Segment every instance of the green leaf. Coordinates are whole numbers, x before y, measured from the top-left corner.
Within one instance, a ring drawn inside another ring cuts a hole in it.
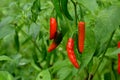
[[[32,23],[30,26],[30,34],[35,40],[38,35],[39,35],[40,27],[38,24]]]
[[[7,61],[11,61],[12,59],[10,57],[3,55],[1,56],[0,57],[0,61],[4,61],[3,60]]]
[[[38,15],[39,14],[33,13],[32,14],[32,21],[36,22]]]
[[[79,69],[82,69],[87,66],[90,61],[92,58],[95,51],[95,36],[93,32],[90,28],[86,28],[86,33],[85,37],[86,35],[85,40],[85,46],[84,51],[81,56],[81,68]]]
[[[67,26],[68,26],[66,21],[64,20],[59,20],[61,29],[60,31],[62,32],[63,36],[66,34],[69,29]]]
[[[56,11],[56,12],[60,19],[62,19],[62,16],[60,8],[60,0],[52,0],[52,2]]]
[[[20,48],[19,38],[18,31],[15,31],[14,39],[15,41],[15,47],[18,52]]]
[[[39,73],[36,79],[37,80],[51,80],[51,76],[49,70],[43,70],[43,71]]]
[[[24,66],[30,63],[30,60],[26,59],[22,59],[20,60],[18,65],[20,66]]]
[[[53,73],[57,71],[63,67],[70,65],[69,64],[69,60],[67,59],[68,60],[61,61],[57,61],[51,69],[53,69]]]
[[[112,73],[108,72],[104,74],[104,80],[113,80],[111,78],[111,74]]]
[[[92,59],[93,63],[91,70],[90,69],[91,74],[93,74],[97,68],[99,64],[100,61],[98,57],[93,57],[93,61]]]
[[[37,66],[33,60],[31,63],[31,65],[35,70],[40,71],[41,70],[40,67]]]
[[[119,57],[117,57],[120,52],[120,49],[114,48],[108,48],[108,49],[105,55],[111,58],[117,59]]]
[[[63,13],[69,20],[73,20],[73,19],[68,11],[67,5],[68,1],[69,0],[60,0],[61,4],[61,8]]]
[[[120,18],[120,7],[116,6],[112,6],[108,8],[104,10],[103,10],[99,13],[97,17],[94,32],[95,30],[96,41],[98,42],[97,45],[99,45],[99,50],[97,54],[99,55],[99,53],[102,53],[105,49],[107,41],[109,40],[112,33],[119,27],[120,21],[119,16]]]
[[[14,80],[13,77],[9,72],[5,71],[0,71],[0,80]]]
[[[14,32],[14,29],[10,26],[10,22],[11,22],[13,18],[11,17],[7,17],[3,19],[2,20],[0,23],[0,39],[5,37],[5,36],[9,35]]]
[[[35,52],[33,53],[32,54],[32,55],[34,63],[35,66],[40,67],[38,60],[38,57],[36,52]]]
[[[104,44],[104,42],[106,42],[109,38],[113,31],[116,30],[116,27],[117,29],[120,23],[120,18],[119,20],[120,14],[120,7],[116,6],[113,6],[109,8],[101,11],[98,15],[96,21],[95,28],[95,32],[96,40],[101,43]]]
[[[86,8],[93,13],[98,9],[98,4],[97,6],[96,0],[76,0],[80,3]],[[80,4],[80,6],[81,6],[81,5]]]
[[[60,80],[64,80],[71,74],[72,70],[72,69],[68,67],[64,67],[60,69],[57,74]]]
[[[33,3],[32,7],[31,8],[31,12],[34,13],[40,13],[38,12],[42,10],[41,9],[40,0],[35,0]]]
[[[38,15],[41,10],[41,7],[40,0],[35,0],[33,3],[32,7],[31,8],[32,16],[32,20],[35,22],[37,19]]]

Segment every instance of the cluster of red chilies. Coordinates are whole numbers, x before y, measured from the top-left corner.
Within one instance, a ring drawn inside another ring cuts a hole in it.
[[[55,18],[50,18],[50,40],[54,39],[53,40],[53,41],[48,48],[48,52],[50,52],[54,50],[60,43],[62,41],[62,37],[63,37],[61,33],[61,31],[60,33],[58,29],[57,28],[57,22]],[[79,68],[80,67],[77,61],[74,51],[74,39],[71,37],[70,37],[67,42],[66,48],[68,55],[68,57],[71,62],[74,66],[74,67]],[[78,51],[81,53],[83,53],[84,47],[85,33],[85,22],[80,21],[79,23],[78,21]]]

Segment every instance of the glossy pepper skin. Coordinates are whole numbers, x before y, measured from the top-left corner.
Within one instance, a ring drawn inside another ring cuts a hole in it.
[[[57,48],[57,47],[60,43],[62,40],[63,36],[61,32],[57,31],[56,37],[55,38],[48,48],[48,52],[50,52]]]
[[[77,61],[74,51],[74,40],[71,38],[70,37],[67,43],[67,46],[66,47],[69,59],[74,66],[74,67],[79,68],[80,67]]]
[[[55,18],[50,18],[50,40],[55,38],[56,37],[57,29],[57,22]]]
[[[84,48],[85,35],[85,22],[80,21],[78,24],[78,50],[81,54],[83,52]]]
[[[118,74],[120,74],[120,53],[118,53]],[[120,48],[120,40],[118,43],[118,48]]]

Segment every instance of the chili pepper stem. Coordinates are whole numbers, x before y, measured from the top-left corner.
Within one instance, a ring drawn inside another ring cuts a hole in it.
[[[75,2],[72,0],[71,0],[74,6],[75,18],[75,24],[77,27],[77,17],[78,19],[77,14],[77,7],[76,2]]]

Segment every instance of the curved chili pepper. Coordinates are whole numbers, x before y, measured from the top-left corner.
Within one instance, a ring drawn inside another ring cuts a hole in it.
[[[50,18],[50,40],[55,38],[56,37],[57,29],[57,22],[55,18]]]
[[[76,57],[74,51],[74,40],[71,38],[70,37],[67,43],[66,49],[67,49],[68,56],[72,64],[77,68],[79,68],[80,67],[76,59]]]
[[[57,43],[53,41],[51,45],[49,46],[48,51],[49,52],[53,51],[58,45],[59,44],[55,44]]]
[[[80,53],[82,53],[84,49],[84,45],[85,35],[85,22],[79,22],[78,25],[78,49]]]
[[[48,49],[48,52],[50,52],[54,50],[60,43],[61,42],[63,37],[62,33],[58,31],[55,38],[51,44]]]
[[[120,74],[120,53],[118,53],[118,74]],[[118,43],[118,48],[120,48],[120,40]]]

